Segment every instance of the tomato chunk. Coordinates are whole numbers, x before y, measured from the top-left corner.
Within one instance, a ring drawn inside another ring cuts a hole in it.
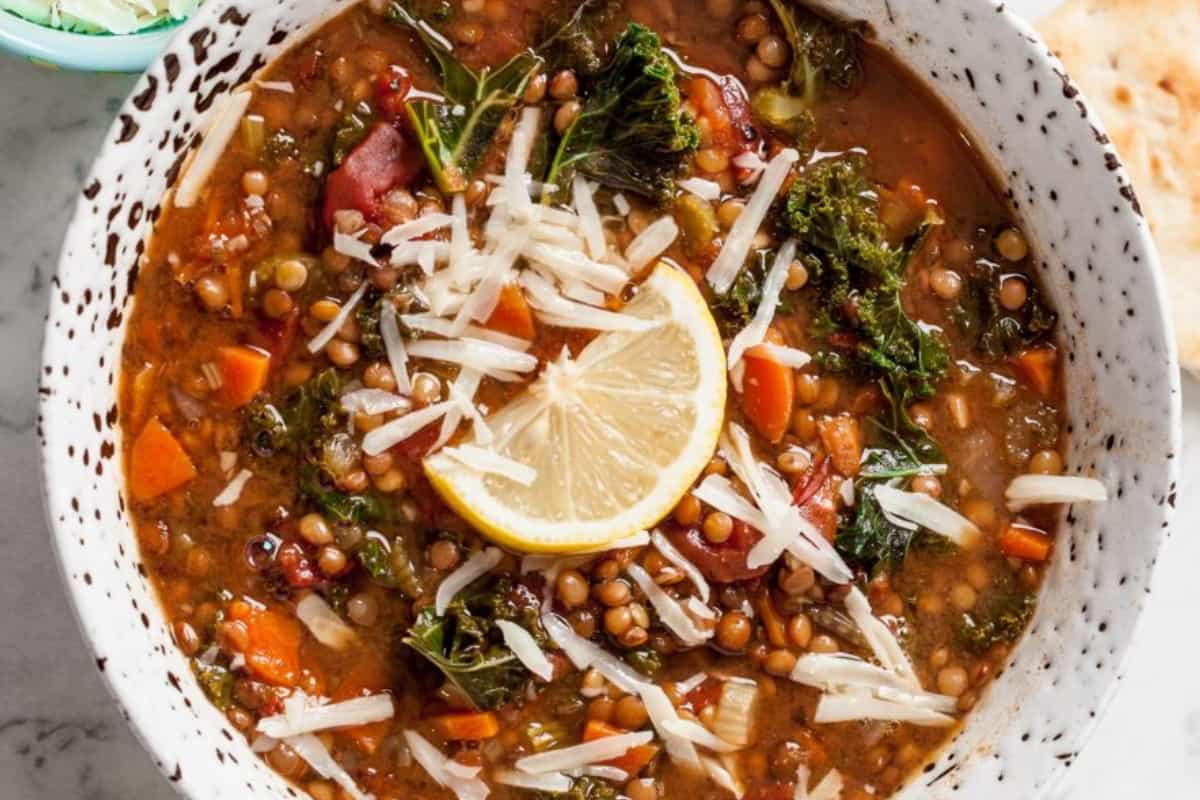
[[[718,545],[709,542],[698,529],[683,529],[671,526],[666,531],[669,538],[688,560],[692,561],[707,579],[719,583],[728,583],[760,577],[767,572],[769,565],[751,569],[747,564],[747,557],[750,550],[762,537],[761,533],[738,520],[734,520],[733,530],[728,541]]]
[[[389,190],[412,181],[421,170],[420,154],[397,129],[386,123],[380,122],[374,125],[363,140],[353,149],[340,166],[329,175],[326,183],[323,216],[326,225],[332,229],[337,210],[352,209],[362,212],[367,219],[373,221],[377,219],[380,199]]]

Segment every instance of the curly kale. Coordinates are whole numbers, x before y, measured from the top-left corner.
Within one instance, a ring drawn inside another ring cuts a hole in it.
[[[299,487],[300,493],[327,516],[337,522],[356,525],[380,520],[386,516],[385,504],[377,496],[369,494],[355,495],[340,491],[333,487],[328,479],[328,472],[315,464],[308,463],[300,468]]]
[[[878,198],[867,178],[865,160],[857,155],[823,160],[810,167],[794,181],[775,221],[782,237],[795,237],[821,299],[813,330],[831,346],[820,357],[820,363],[828,370],[851,372],[867,378],[881,379],[888,394],[905,407],[914,399],[930,397],[949,366],[949,355],[941,333],[910,318],[903,306],[901,294],[909,258],[923,242],[926,224],[900,247],[890,245],[878,213]]]
[[[991,361],[1000,361],[1047,337],[1056,325],[1057,315],[1044,301],[1034,282],[1027,282],[1027,300],[1021,308],[1013,311],[1004,308],[999,299],[1000,286],[1004,276],[999,265],[981,259],[970,272],[959,303],[952,313],[952,320],[972,343],[976,352]]]
[[[404,2],[391,2],[388,19],[412,29],[422,44],[438,78],[438,88],[445,102],[420,99],[406,103],[410,121],[439,189],[447,193],[464,192],[474,171],[491,145],[498,128],[522,94],[528,81],[543,65],[542,58],[531,51],[522,51],[494,70],[485,68],[478,73],[456,60],[441,38],[431,33],[427,26]]]
[[[538,52],[545,59],[547,70],[572,69],[580,78],[592,78],[602,71],[607,60],[608,41],[604,32],[619,16],[622,10],[621,0],[557,0],[547,14]]]
[[[338,403],[341,387],[341,381],[335,369],[329,368],[318,374],[292,392],[278,405],[262,399],[250,403],[243,411],[243,438],[256,455],[267,457],[282,453],[308,455],[317,452],[324,438],[342,427],[342,412]]]
[[[914,540],[916,531],[897,525],[884,514],[874,494],[874,487],[894,480],[911,478],[924,472],[925,464],[905,442],[895,439],[890,447],[869,449],[856,482],[856,502],[851,513],[845,516],[838,528],[835,541],[836,547],[848,562],[858,565],[869,571],[879,568],[890,571],[902,565]]]
[[[854,29],[836,24],[789,0],[769,0],[783,28],[792,52],[792,61],[787,83],[790,92],[811,108],[827,91],[829,86],[845,89],[850,88],[859,78],[861,71],[858,53],[859,37]]]
[[[969,613],[964,613],[955,628],[955,635],[961,646],[975,654],[981,654],[997,643],[1010,644],[1021,635],[1036,610],[1036,596],[1019,591],[1003,594]]]
[[[482,589],[479,584],[461,593],[449,604],[444,615],[439,616],[432,605],[422,610],[402,641],[434,666],[478,708],[493,709],[520,699],[531,675],[506,645],[496,620],[509,620],[524,626],[537,640],[546,641],[546,635],[539,622],[536,601],[524,602],[508,579],[500,579]]]
[[[398,536],[390,543],[381,536],[370,534],[357,553],[358,560],[365,570],[375,582],[386,587],[398,589],[410,598],[415,599],[423,594],[423,589],[417,574],[416,568],[408,554],[405,540]]]
[[[612,58],[598,76],[583,87],[583,108],[558,142],[544,180],[559,187],[569,184],[572,175],[578,172],[607,186],[661,201],[670,196],[686,155],[698,146],[699,132],[690,116],[683,111],[679,89],[675,82],[675,68],[656,33],[633,22],[614,41]]]

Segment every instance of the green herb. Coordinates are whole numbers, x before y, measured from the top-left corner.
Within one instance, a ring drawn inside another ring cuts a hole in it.
[[[605,185],[661,201],[670,196],[686,155],[697,147],[700,135],[692,119],[682,110],[680,93],[675,81],[675,68],[655,32],[632,22],[613,44],[613,56],[602,72],[585,87],[582,109],[560,140],[544,181],[560,187],[568,185],[572,175],[579,172]]]
[[[328,589],[324,591],[324,597],[329,606],[338,614],[344,616],[346,611],[346,607],[350,594],[349,588],[346,584],[334,582]]]
[[[309,463],[302,466],[300,470],[299,487],[301,494],[315,505],[327,516],[338,522],[357,525],[385,518],[386,513],[384,503],[375,495],[351,495],[337,490],[326,484],[327,473],[316,465]]]
[[[408,555],[403,538],[397,537],[390,545],[383,538],[370,535],[356,554],[363,567],[375,582],[387,587],[398,589],[410,598],[415,599],[423,594],[423,589],[417,576],[416,569]]]
[[[1036,609],[1036,597],[1030,593],[1011,592],[999,596],[972,612],[963,614],[955,630],[956,637],[961,646],[975,654],[981,654],[997,643],[1010,644],[1021,635]]]
[[[353,108],[346,112],[333,130],[330,147],[331,156],[333,167],[340,166],[349,154],[365,137],[375,116],[373,110],[364,100],[356,104]]]
[[[280,128],[275,130],[266,139],[260,151],[260,158],[263,164],[270,168],[275,168],[282,160],[300,158],[300,148],[296,139],[286,129]]]
[[[792,53],[792,62],[786,87],[808,107],[815,105],[827,91],[829,86],[847,89],[855,83],[862,72],[858,57],[858,35],[854,30],[834,23],[788,0],[769,0],[783,28]]]
[[[1027,300],[1019,310],[1009,311],[1000,303],[999,295],[1003,274],[999,265],[981,260],[975,266],[969,275],[958,305],[950,315],[962,333],[973,342],[975,351],[991,361],[1001,361],[1046,337],[1053,329],[1057,321],[1057,315],[1044,301],[1036,285],[1027,280]]]
[[[590,78],[602,71],[606,62],[607,41],[605,31],[620,15],[622,8],[621,0],[557,0],[549,11],[538,51],[544,57],[548,72],[563,69],[572,69],[578,77]]]
[[[653,677],[662,669],[662,659],[659,653],[647,646],[624,652],[624,660],[639,672],[648,677]]]
[[[600,779],[588,776],[573,779],[570,789],[564,793],[535,792],[532,796],[535,800],[617,800],[619,794],[613,786]]]
[[[816,122],[807,102],[802,98],[790,94],[785,87],[764,87],[755,91],[751,98],[751,104],[758,120],[790,138],[800,152],[802,161],[806,161],[811,154],[816,144]]]
[[[775,221],[781,235],[798,239],[801,256],[809,269],[812,284],[819,290],[820,303],[813,332],[833,346],[819,355],[818,361],[826,370],[850,372],[868,378],[883,380],[889,396],[906,407],[913,400],[931,396],[948,368],[949,356],[941,332],[909,318],[901,299],[908,259],[920,246],[931,222],[927,222],[900,247],[890,246],[878,214],[877,194],[867,179],[865,161],[859,156],[826,159],[810,167],[794,181]]]
[[[537,638],[546,639],[537,619],[537,608],[521,608],[510,598],[512,586],[507,579],[499,579],[487,588],[463,591],[451,602],[443,616],[438,616],[432,605],[422,610],[402,641],[433,665],[479,709],[492,709],[519,700],[531,675],[504,642],[503,636],[495,622],[503,618],[523,625]]]
[[[196,659],[192,659],[192,668],[200,685],[212,703],[220,710],[224,710],[229,707],[232,701],[232,690],[234,682],[234,676],[233,672],[218,664],[207,664]]]
[[[448,194],[465,190],[472,174],[489,147],[499,126],[522,94],[528,81],[541,67],[542,59],[530,51],[520,52],[494,71],[486,67],[478,74],[454,58],[444,40],[400,2],[391,2],[388,19],[411,28],[422,43],[438,76],[438,85],[445,102],[417,100],[406,103],[411,123],[439,188]]]

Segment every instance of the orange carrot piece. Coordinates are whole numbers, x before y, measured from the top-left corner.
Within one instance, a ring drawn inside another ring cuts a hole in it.
[[[778,361],[769,351],[761,347],[753,347],[743,355],[744,370],[743,379],[742,409],[755,428],[764,438],[773,443],[778,442],[787,430],[791,417],[794,401],[794,382],[792,370]]]
[[[381,658],[366,651],[354,664],[346,675],[340,682],[331,697],[332,702],[339,702],[367,695],[376,694],[388,688],[388,674],[386,665]],[[376,722],[340,728],[340,732],[348,737],[360,751],[367,755],[374,754],[391,729],[392,720],[381,720]]]
[[[1054,347],[1046,345],[1027,349],[1013,359],[1013,363],[1020,377],[1032,388],[1044,397],[1051,394],[1056,384],[1058,356],[1057,351]]]
[[[136,500],[143,501],[151,499],[179,487],[193,479],[198,472],[187,453],[174,436],[157,418],[153,417],[145,425],[132,446],[130,457],[129,479],[131,492]]]
[[[255,607],[243,602],[234,602],[229,605],[229,617],[244,622],[247,629],[247,644],[243,653],[248,670],[261,679],[273,684],[283,686],[296,686],[302,675],[300,652],[302,633],[299,622],[283,612]]]
[[[216,363],[222,378],[222,384],[216,394],[218,401],[229,408],[238,408],[247,404],[265,387],[269,374],[271,358],[269,354],[259,350],[242,346],[225,346],[217,349]]]
[[[464,712],[440,715],[429,720],[435,728],[446,740],[457,741],[480,741],[495,737],[501,731],[498,717],[493,712]]]
[[[631,748],[623,755],[605,762],[606,765],[613,766],[624,771],[631,776],[638,774],[652,761],[659,751],[658,746],[648,744]],[[582,738],[583,743],[629,732],[611,724],[596,720],[589,720],[585,726]]]
[[[784,624],[773,604],[770,593],[766,591],[761,593],[757,599],[756,606],[759,612],[769,642],[775,647],[781,648],[789,646]]]
[[[1009,524],[999,536],[998,543],[999,548],[1005,555],[1032,562],[1044,562],[1049,556],[1051,549],[1051,538],[1039,530],[1017,525]]]
[[[861,427],[856,416],[838,416],[822,420],[818,425],[818,433],[836,471],[843,476],[851,477],[860,472],[863,444]]]
[[[532,339],[535,334],[534,323],[532,313],[522,291],[517,285],[511,283],[505,285],[501,290],[498,303],[484,326],[489,329],[523,339]]]

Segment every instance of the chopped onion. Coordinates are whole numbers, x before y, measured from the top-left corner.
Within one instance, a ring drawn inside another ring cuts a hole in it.
[[[497,620],[496,624],[500,629],[505,643],[523,665],[542,680],[548,682],[553,678],[554,668],[531,634],[523,627],[513,622],[506,620]]]
[[[534,775],[519,770],[507,769],[499,769],[492,772],[492,779],[495,783],[527,790],[555,794],[562,794],[570,791],[572,784],[571,778],[567,775],[560,772],[552,772]]]
[[[449,604],[458,593],[497,566],[503,557],[502,551],[494,547],[489,547],[472,555],[466,562],[444,578],[438,588],[435,598],[435,611],[438,616],[443,616]]]
[[[368,432],[362,440],[362,451],[368,455],[376,455],[403,441],[444,415],[453,407],[457,407],[457,401],[447,400],[408,413]]]
[[[537,470],[491,450],[465,444],[454,447],[443,448],[441,452],[463,465],[479,473],[498,475],[509,479],[523,486],[530,486],[537,479]]]
[[[686,645],[694,647],[703,644],[712,637],[713,632],[699,629],[677,600],[660,587],[642,567],[636,564],[630,564],[626,569],[627,573],[646,595],[662,621],[680,641]]]
[[[726,293],[748,257],[753,240],[793,165],[799,158],[798,152],[790,147],[780,151],[766,166],[755,190],[731,229],[719,254],[707,271],[707,279],[717,293]]]
[[[963,548],[972,548],[981,541],[982,533],[977,526],[944,504],[926,494],[901,490],[887,485],[880,485],[873,489],[874,496],[885,513],[925,528],[948,539]]]
[[[676,182],[680,188],[697,196],[704,200],[711,201],[718,199],[721,195],[721,188],[719,184],[713,181],[700,178],[686,178]]]
[[[322,350],[336,335],[364,295],[370,281],[363,281],[358,288],[346,301],[332,320],[308,343],[307,348],[310,353],[314,354]]]
[[[479,767],[467,768],[470,772],[449,769],[450,760],[432,744],[414,730],[405,730],[403,734],[413,757],[435,782],[453,792],[459,800],[485,800],[489,793],[488,784],[476,777]]]
[[[759,689],[755,682],[725,681],[722,686],[713,727],[714,733],[723,740],[737,747],[742,748],[749,746],[753,739],[752,730],[756,714]]]
[[[251,471],[243,468],[238,473],[222,490],[212,501],[212,505],[216,507],[224,507],[232,505],[237,502],[240,498],[245,486],[253,475]]]
[[[655,547],[664,558],[678,569],[690,580],[697,590],[700,598],[704,603],[708,603],[711,595],[710,587],[700,570],[679,551],[661,532],[655,530],[651,535],[651,540]]]
[[[411,394],[411,384],[407,365],[408,357],[403,338],[397,319],[397,313],[393,304],[385,300],[382,305],[380,316],[380,334],[385,347],[386,356],[396,382],[397,392],[404,395]]]
[[[608,736],[579,744],[524,757],[515,762],[516,768],[527,773],[536,774],[573,769],[618,758],[633,748],[648,744],[654,737],[650,731],[635,732]]]
[[[411,402],[398,394],[375,388],[361,388],[346,393],[341,396],[340,401],[342,409],[348,413],[361,413],[369,415],[377,415],[411,408]]]
[[[631,272],[638,271],[667,250],[677,237],[679,232],[678,225],[672,217],[664,216],[649,225],[631,241],[625,251],[625,257]]]
[[[362,792],[349,774],[332,756],[318,737],[310,733],[290,737],[285,740],[286,744],[321,776],[333,780],[354,800],[371,800],[371,795]],[[487,797],[486,794],[471,798],[463,798],[460,800],[483,800]]]
[[[259,732],[281,739],[335,728],[367,724],[393,718],[394,706],[390,695],[380,694],[358,697],[337,703],[315,704],[301,692],[297,692],[289,700],[295,698],[297,702],[286,703],[284,713],[262,718],[255,727]]]
[[[1019,511],[1030,505],[1057,503],[1096,502],[1104,502],[1108,500],[1108,493],[1104,484],[1093,478],[1074,476],[1029,474],[1014,478],[1004,494],[1010,511]]]
[[[317,593],[309,593],[297,604],[296,615],[308,628],[315,638],[323,644],[337,650],[343,650],[357,641],[357,636],[353,629],[342,620],[325,601]]]
[[[242,118],[252,98],[252,92],[242,90],[233,92],[218,98],[211,111],[212,117],[201,142],[183,176],[177,184],[173,200],[175,207],[188,208],[194,206],[217,163],[233,135],[238,129]]]

